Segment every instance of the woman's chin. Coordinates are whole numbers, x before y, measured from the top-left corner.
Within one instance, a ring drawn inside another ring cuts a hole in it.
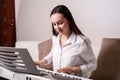
[[[59,33],[60,36],[64,35],[62,34],[64,33]]]

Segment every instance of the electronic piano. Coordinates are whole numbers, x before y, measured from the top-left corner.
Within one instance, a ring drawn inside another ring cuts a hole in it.
[[[6,47],[0,47],[0,76],[6,78],[10,80],[92,80],[90,79],[76,76],[63,73],[59,73],[45,69],[36,67],[36,66],[33,61],[27,49],[26,48],[22,48]]]

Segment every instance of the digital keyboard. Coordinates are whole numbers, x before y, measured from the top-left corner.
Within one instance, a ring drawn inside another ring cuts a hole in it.
[[[51,74],[52,77],[58,80],[93,80],[91,79],[85,78],[72,75],[64,73],[58,73],[54,71],[49,70],[41,68],[38,68],[38,69],[40,72],[40,74]]]
[[[53,71],[48,70],[40,68],[39,71],[40,69],[40,74],[45,74],[41,76],[40,76],[28,74],[20,73],[13,72],[5,68],[1,67],[0,68],[0,76],[6,78],[10,80],[90,80],[92,79],[82,78],[84,77],[79,77],[70,75],[61,73],[60,74]]]
[[[41,68],[37,68],[32,59],[27,49],[26,48],[22,48],[6,47],[0,47],[0,76],[10,79],[10,78],[14,78],[10,80],[17,80],[15,79],[20,80],[89,80],[91,79],[75,76],[63,73],[59,73],[52,71]],[[6,73],[11,74],[7,76],[6,77]]]

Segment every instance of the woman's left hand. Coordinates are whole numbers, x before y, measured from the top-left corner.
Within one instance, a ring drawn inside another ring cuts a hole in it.
[[[65,73],[69,74],[73,73],[72,68],[73,67],[65,67],[57,69],[57,72],[60,73]]]
[[[60,73],[65,73],[69,74],[73,73],[73,68],[75,67],[65,67],[57,69],[57,72]]]
[[[60,73],[65,73],[69,74],[74,73],[79,73],[80,71],[80,67],[65,67],[57,69],[57,72]]]

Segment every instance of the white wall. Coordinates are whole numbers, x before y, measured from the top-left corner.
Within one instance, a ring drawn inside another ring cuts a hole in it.
[[[17,41],[26,40],[38,40],[43,41],[50,38],[52,35],[51,27],[50,18],[49,16],[52,9],[58,4],[65,4],[71,11],[77,24],[82,31],[91,39],[93,45],[96,46],[100,46],[103,37],[116,37],[120,38],[120,0],[15,0],[16,2],[16,16],[17,22],[16,20],[17,32]]]

